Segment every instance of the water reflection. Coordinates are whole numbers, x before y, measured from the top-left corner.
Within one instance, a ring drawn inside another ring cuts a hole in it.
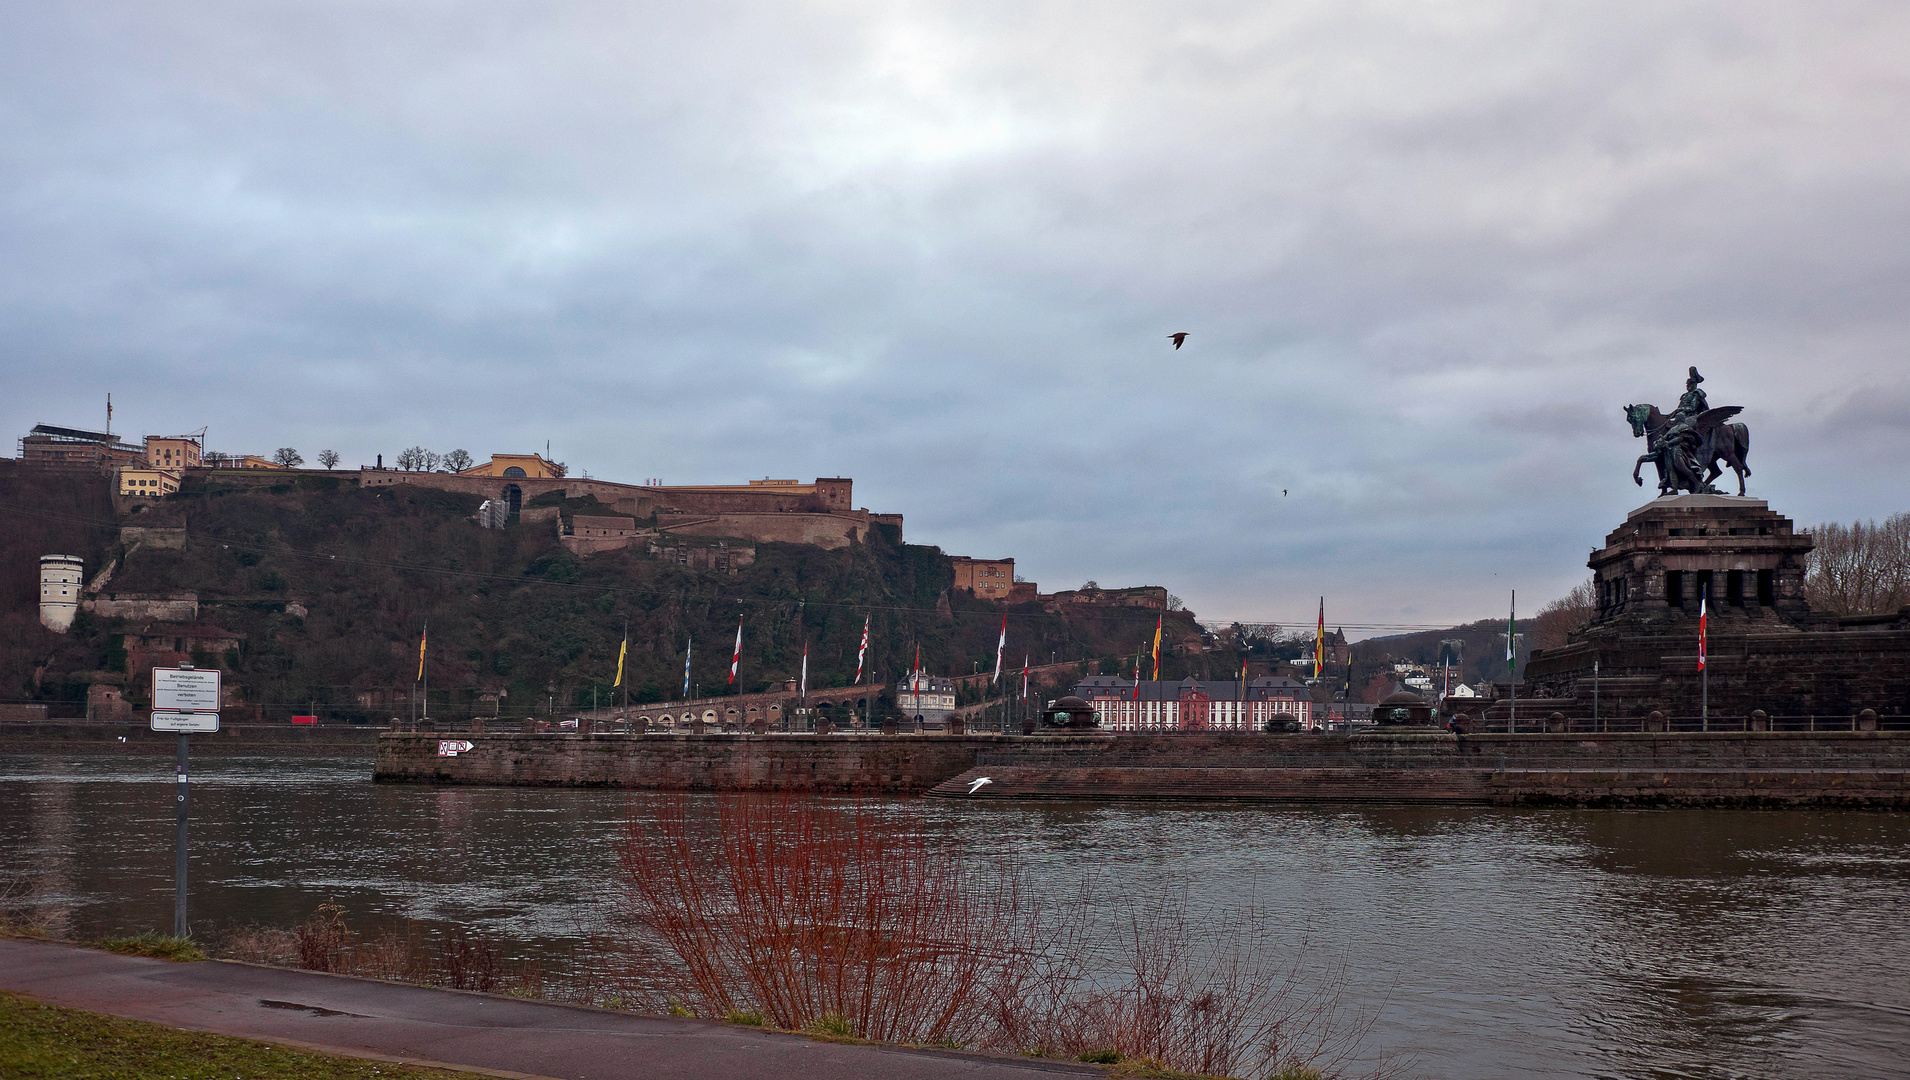
[[[1910,866],[1910,817],[1865,812],[1654,812],[1429,808],[1253,808],[1106,804],[1012,805],[927,801],[924,825],[972,859],[1017,858],[1044,889],[1085,901],[1076,911],[1110,941],[1138,902],[1176,891],[1208,917],[1269,919],[1276,940],[1345,960],[1348,995],[1380,1010],[1379,1043],[1415,1053],[1427,1076],[1799,1077],[1900,1075],[1910,1052]],[[626,822],[650,816],[653,797],[603,790],[447,789],[371,785],[368,762],[221,758],[195,762],[193,925],[203,931],[240,924],[290,925],[335,898],[365,932],[404,917],[438,929],[459,925],[518,943],[519,956],[559,957],[602,932],[616,909],[615,851]],[[170,760],[117,756],[55,759],[0,757],[0,869],[25,872],[59,933],[82,937],[170,924],[171,854]]]

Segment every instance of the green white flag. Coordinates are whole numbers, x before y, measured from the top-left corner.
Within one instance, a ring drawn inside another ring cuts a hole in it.
[[[1516,590],[1512,590],[1509,613],[1508,628],[1506,634],[1506,655],[1509,677],[1513,672],[1516,665]]]

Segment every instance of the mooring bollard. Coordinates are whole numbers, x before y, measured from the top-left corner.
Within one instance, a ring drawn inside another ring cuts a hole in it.
[[[1562,712],[1554,712],[1546,719],[1546,729],[1548,733],[1564,733],[1567,729],[1567,720]]]
[[[1878,731],[1878,718],[1876,712],[1872,709],[1866,708],[1857,714],[1855,721],[1855,730],[1864,731]]]
[[[962,718],[958,716],[952,716],[947,720],[946,733],[952,735],[963,735],[965,732],[965,724]]]
[[[1770,724],[1768,714],[1761,710],[1753,710],[1749,718],[1749,731],[1770,731]]]
[[[1667,719],[1661,711],[1653,710],[1646,719],[1645,728],[1646,732],[1668,732],[1669,728]]]

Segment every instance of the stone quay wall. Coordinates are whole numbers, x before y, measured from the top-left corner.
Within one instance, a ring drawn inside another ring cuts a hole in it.
[[[975,765],[977,749],[1007,736],[829,736],[806,734],[730,735],[702,734],[564,734],[478,733],[391,733],[379,738],[374,778],[380,782],[528,786],[580,786],[681,791],[782,790],[819,793],[916,794]],[[439,740],[469,741],[474,747],[453,757],[439,756]]]
[[[1820,805],[1910,808],[1910,732],[1763,732],[1458,736],[1440,733],[1280,736],[1233,734],[1103,736],[716,734],[567,734],[394,732],[379,737],[375,778],[383,782],[490,785],[594,786],[676,791],[772,790],[1017,799],[1147,799],[1221,801],[1620,805]],[[467,740],[473,748],[440,757],[439,740]]]
[[[218,732],[193,734],[190,752],[226,755],[372,757],[381,727],[370,725],[301,725],[224,723]],[[0,753],[23,754],[48,753],[92,754],[97,753],[169,754],[176,752],[177,734],[151,731],[144,718],[130,721],[68,721],[0,722]]]

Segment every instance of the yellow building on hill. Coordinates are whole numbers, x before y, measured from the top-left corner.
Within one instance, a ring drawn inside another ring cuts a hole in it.
[[[458,475],[534,479],[562,479],[565,472],[555,463],[545,461],[541,456],[533,453],[529,455],[513,454],[493,454],[490,461],[460,471]]]
[[[179,474],[175,472],[151,467],[121,466],[118,470],[118,493],[123,496],[135,496],[157,498],[174,493],[179,489]]]
[[[198,439],[189,436],[167,437],[148,435],[144,440],[146,463],[153,468],[178,471],[183,469],[200,467],[202,463],[202,451]]]

